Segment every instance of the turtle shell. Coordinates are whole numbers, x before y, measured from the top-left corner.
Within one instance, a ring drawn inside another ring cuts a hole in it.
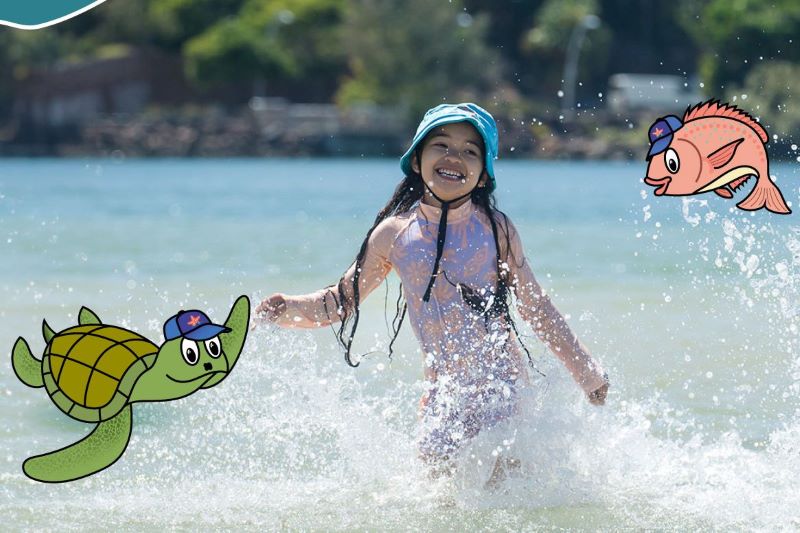
[[[115,416],[127,403],[134,385],[141,375],[153,365],[159,349],[155,344],[138,334],[120,327],[99,324],[74,326],[58,333],[50,340],[43,356],[43,376],[48,393],[59,408],[71,417],[88,422],[99,422]]]

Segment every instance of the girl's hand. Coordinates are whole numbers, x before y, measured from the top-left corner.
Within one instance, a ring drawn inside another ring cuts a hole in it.
[[[276,293],[261,302],[255,310],[255,315],[265,321],[271,322],[275,322],[282,314],[286,312],[287,306],[285,295],[278,293]]]
[[[604,405],[608,390],[609,386],[609,383],[606,383],[594,391],[588,394],[588,398],[591,404],[596,405]]]

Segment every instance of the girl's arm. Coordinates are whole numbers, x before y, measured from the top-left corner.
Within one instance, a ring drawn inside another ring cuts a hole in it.
[[[518,311],[524,320],[530,324],[537,335],[565,365],[575,380],[588,395],[592,403],[602,403],[605,397],[608,381],[604,371],[570,329],[566,321],[536,280],[526,259],[518,233],[511,223],[501,219],[499,232],[502,237],[508,230],[510,245],[510,253],[505,254],[509,270],[509,282],[516,295]],[[501,253],[505,253],[506,243],[501,241]]]
[[[278,293],[263,301],[256,309],[256,313],[264,314],[266,319],[273,321],[279,326],[297,328],[312,328],[326,326],[340,321],[345,314],[353,310],[353,281],[356,270],[355,261],[344,274],[343,283],[344,294],[341,294],[337,284],[303,295],[286,295]],[[392,267],[389,255],[394,238],[393,225],[390,218],[377,226],[370,237],[359,278],[359,303],[385,279]]]

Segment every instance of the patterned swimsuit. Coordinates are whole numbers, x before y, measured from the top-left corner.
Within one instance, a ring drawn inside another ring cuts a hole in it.
[[[446,239],[438,275],[428,303],[422,298],[429,281],[435,258],[440,209],[421,203],[409,212],[386,219],[374,230],[369,242],[360,277],[360,297],[362,301],[394,269],[400,277],[408,307],[408,317],[422,350],[428,389],[419,403],[423,431],[418,445],[423,456],[448,456],[477,433],[511,417],[517,410],[520,387],[528,382],[526,363],[519,345],[503,316],[490,316],[467,305],[459,286],[466,286],[490,304],[497,288],[497,251],[490,221],[485,213],[471,201],[449,211]],[[533,326],[552,317],[567,348],[556,352],[587,393],[606,383],[602,371],[581,347],[539,286],[528,265],[516,230],[504,217],[497,216],[498,236],[520,315]],[[339,319],[326,313],[342,301],[335,286],[302,296],[287,296],[287,310],[277,322],[286,327],[320,327]],[[345,290],[352,286],[354,264],[345,275]]]

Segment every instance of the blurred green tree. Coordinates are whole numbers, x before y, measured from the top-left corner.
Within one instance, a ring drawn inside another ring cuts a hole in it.
[[[540,91],[546,94],[555,95],[562,86],[563,71],[568,44],[575,28],[588,15],[602,16],[602,12],[598,0],[546,0],[537,11],[533,25],[525,36],[523,45],[525,50],[529,52],[531,64],[539,65],[539,75],[537,81]],[[607,66],[611,36],[610,30],[601,21],[601,26],[586,33],[586,38],[581,49],[578,71],[578,80],[584,85],[595,87],[604,87],[608,77]],[[580,102],[582,93],[579,87],[576,93]],[[588,93],[583,91],[584,96]]]
[[[236,16],[246,0],[133,0],[137,3],[143,2],[145,6],[141,13],[146,13],[146,19],[154,29],[157,42],[166,49],[180,51],[188,40],[202,34],[213,26]],[[130,0],[125,1],[131,4]]]
[[[184,56],[190,80],[204,86],[225,82],[260,81],[269,89],[269,93],[309,100],[330,100],[338,84],[338,80],[346,66],[346,55],[338,44],[341,38],[341,27],[345,4],[345,0],[246,0],[235,16],[223,18],[198,35],[188,39],[184,47]]]
[[[536,95],[541,72],[549,66],[542,64],[535,60],[531,61],[531,55],[525,43],[525,38],[533,25],[536,14],[545,0],[508,0],[501,2],[494,0],[464,0],[464,5],[470,13],[484,15],[488,18],[488,30],[486,34],[487,45],[494,47],[502,55],[507,71],[509,80],[527,93]]]
[[[730,87],[726,93],[726,100],[735,104],[757,117],[771,135],[777,135],[781,138],[796,140],[800,139],[800,94],[795,98],[794,93],[800,85],[800,64],[784,61],[771,61],[758,64],[749,71],[742,86]]]
[[[500,55],[486,45],[485,39],[488,23],[487,16],[473,16],[466,12],[460,0],[449,2],[432,2],[428,0],[353,0],[348,3],[344,42],[349,60],[350,73],[344,80],[337,94],[337,101],[343,105],[366,101],[380,104],[401,105],[416,119],[426,109],[440,102],[472,99],[479,100],[489,92],[497,81],[502,68]]]
[[[705,80],[707,90],[711,95],[731,82],[741,83],[752,67],[762,60],[800,61],[800,49],[795,42],[800,36],[800,2],[795,0],[714,0],[699,2],[692,0],[680,0],[681,9],[676,13],[680,21],[702,50],[699,68],[701,77]]]

